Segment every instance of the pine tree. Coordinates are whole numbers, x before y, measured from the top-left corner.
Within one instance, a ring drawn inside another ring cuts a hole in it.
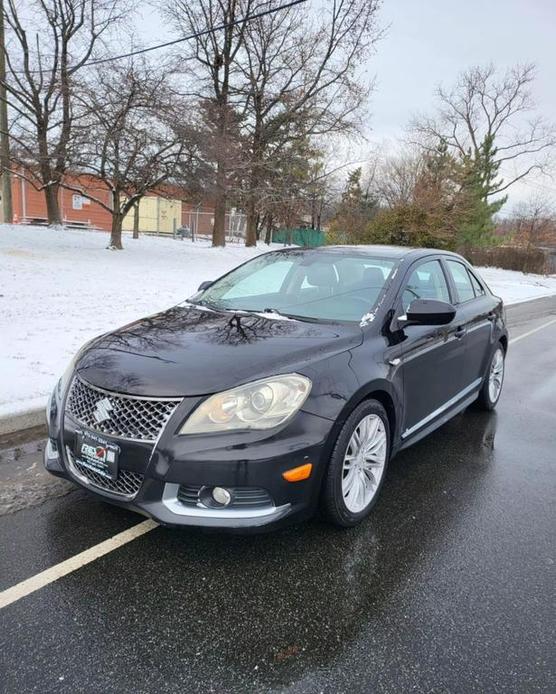
[[[376,213],[377,201],[368,191],[364,191],[361,184],[362,170],[360,167],[349,172],[346,186],[344,190],[335,216],[331,223],[331,228],[328,238],[331,243],[341,242],[356,243],[364,241],[368,222]]]
[[[494,144],[494,136],[487,135],[475,153],[469,151],[461,158],[456,175],[461,187],[460,209],[461,213],[458,236],[458,245],[466,248],[491,245],[494,241],[494,224],[493,217],[507,201],[507,195],[491,202],[489,196],[500,187],[502,182],[499,178],[499,169],[500,163],[496,161],[497,150]]]

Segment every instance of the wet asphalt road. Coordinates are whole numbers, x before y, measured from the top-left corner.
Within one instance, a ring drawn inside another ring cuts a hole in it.
[[[269,692],[554,692],[554,514],[556,451],[556,328],[554,324],[510,346],[504,391],[496,413],[488,414],[470,409],[391,462],[381,497],[371,517],[356,530],[338,531],[317,520],[270,535],[245,537],[213,535],[159,528],[0,611],[0,692]],[[139,516],[100,502],[79,491],[52,488],[38,501],[27,502],[21,480],[11,479],[21,493],[21,510],[0,516],[0,591],[143,520]],[[556,314],[556,300],[539,304],[543,311],[524,306],[511,311],[512,338],[544,323]],[[28,474],[41,475],[34,466],[41,446],[35,441],[18,446]],[[5,472],[12,451],[0,454]]]

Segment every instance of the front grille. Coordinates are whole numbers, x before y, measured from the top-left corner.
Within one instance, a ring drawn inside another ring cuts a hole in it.
[[[76,376],[73,380],[67,400],[66,411],[72,418],[86,427],[105,434],[131,440],[154,442],[180,402],[182,398],[153,398],[123,395],[95,387]]]
[[[267,507],[273,505],[272,498],[265,489],[253,487],[234,487],[229,489],[232,493],[232,501],[225,509],[253,509]],[[202,487],[194,485],[187,485],[181,484],[178,490],[177,498],[184,506],[195,507],[199,505],[199,493]]]
[[[124,497],[129,498],[135,497],[139,490],[144,479],[144,475],[127,470],[120,469],[116,480],[112,480],[92,470],[76,459],[70,449],[66,446],[66,453],[68,458],[70,470],[79,480],[87,485]]]

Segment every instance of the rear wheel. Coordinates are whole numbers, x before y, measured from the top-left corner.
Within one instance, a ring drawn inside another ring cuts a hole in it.
[[[489,411],[494,409],[499,399],[503,384],[505,364],[505,353],[502,344],[498,343],[492,355],[489,363],[488,370],[478,397],[477,402],[480,408]]]
[[[342,527],[349,527],[355,525],[368,515],[375,503],[382,485],[390,451],[390,438],[388,418],[382,405],[373,399],[360,404],[347,419],[338,436],[332,453],[325,481],[322,500],[325,513],[330,521]]]

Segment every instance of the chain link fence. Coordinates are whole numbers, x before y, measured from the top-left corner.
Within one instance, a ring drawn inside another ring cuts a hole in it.
[[[182,222],[186,232],[193,240],[202,239],[211,239],[214,223],[214,212],[202,211],[200,207],[191,209],[182,215]],[[246,215],[233,209],[225,215],[225,230],[227,242],[239,242],[244,240],[246,228]]]

